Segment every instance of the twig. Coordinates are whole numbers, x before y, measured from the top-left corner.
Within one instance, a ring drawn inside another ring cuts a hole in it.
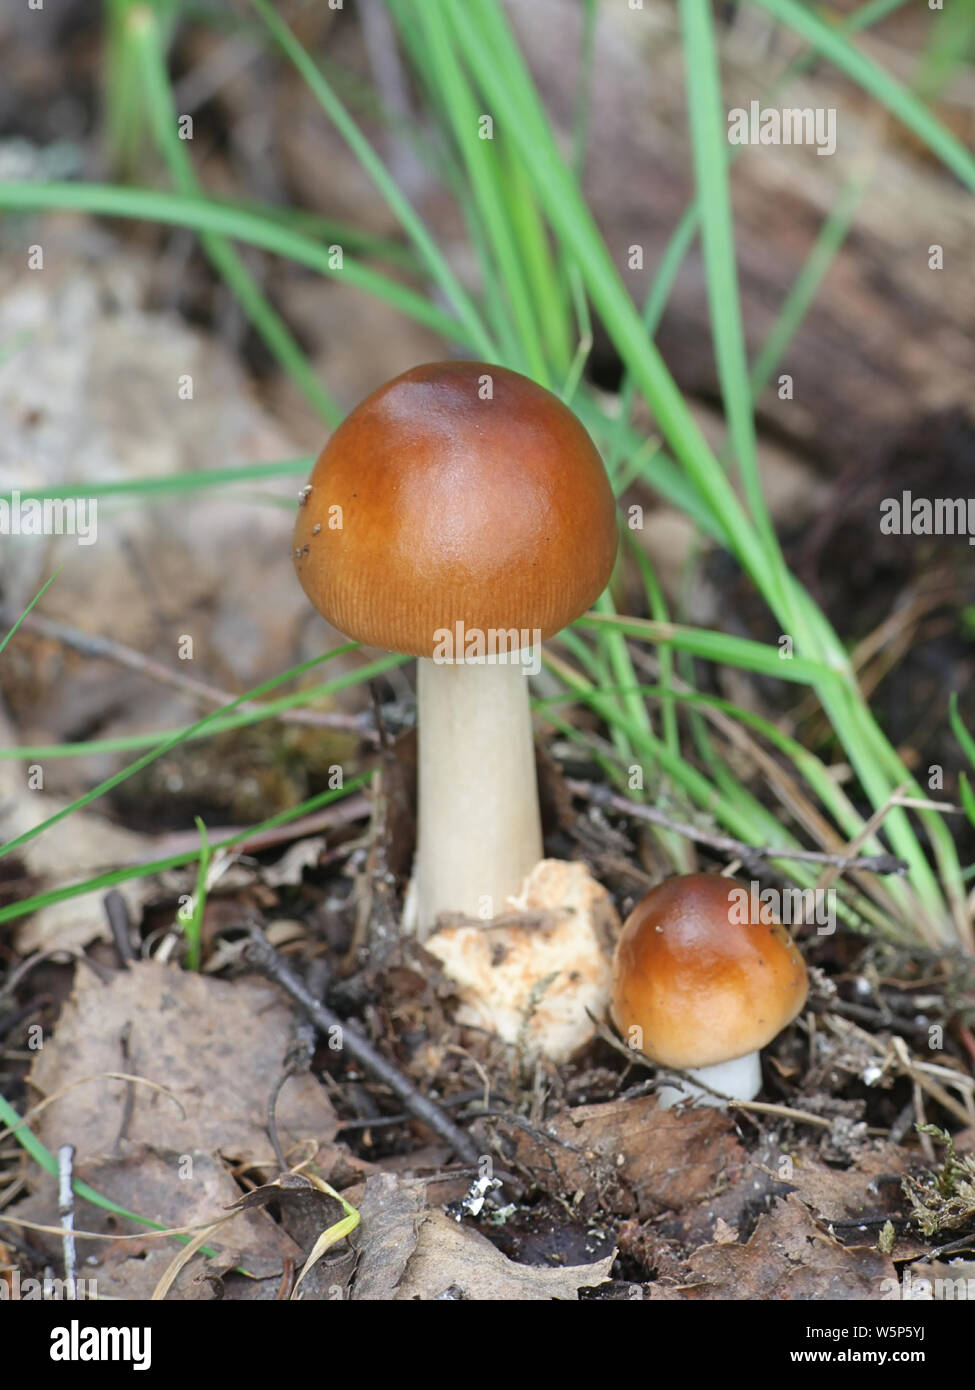
[[[116,950],[123,968],[127,969],[136,958],[132,943],[132,926],[126,901],[117,889],[111,889],[103,898],[103,905],[111,931]]]
[[[275,1296],[275,1301],[288,1301],[294,1285],[295,1267],[295,1262],[292,1256],[284,1257],[281,1280]]]
[[[176,671],[134,649],[107,637],[89,634],[69,625],[33,613],[23,618],[22,629],[57,642],[91,658],[107,660],[148,677],[158,684],[165,684],[217,706],[228,704],[235,698],[233,694],[184,673]],[[375,741],[376,736],[368,713],[356,715],[323,711],[295,709],[280,712],[273,717],[280,722],[306,726],[345,730]],[[260,703],[247,702],[239,707],[241,711],[252,711],[261,709]],[[8,621],[8,611],[0,606],[0,620]]]
[[[963,1107],[930,1075],[935,1069],[932,1065],[917,1061],[911,1057],[902,1038],[895,1034],[891,1039],[891,1047],[903,1073],[909,1077],[920,1088],[967,1126],[972,1125],[972,1089],[966,1086],[963,1093],[968,1101],[968,1107]],[[919,1096],[915,1100],[919,1122],[923,1121]],[[960,1085],[969,1078],[959,1077],[956,1084]],[[922,1140],[927,1136],[922,1134]]]
[[[825,1128],[831,1128],[831,1121],[820,1116],[784,1105],[769,1102],[749,1101],[732,1098],[728,1102],[730,1107],[763,1114],[768,1114]],[[701,1084],[699,1079],[695,1078],[696,1084]],[[713,1092],[718,1095],[723,1093]]]
[[[122,1143],[128,1136],[128,1132],[134,1111],[135,1099],[135,1088],[133,1082],[127,1081],[119,1128],[112,1152],[116,1154],[120,1153]],[[123,1064],[122,1070],[128,1073],[131,1069],[130,1041],[132,1028],[131,1022],[127,1021],[122,1028],[119,1039],[119,1043]]]
[[[368,817],[370,813],[370,801],[363,795],[357,793],[308,816],[292,821],[285,825],[250,836],[234,847],[237,855],[250,854],[280,844],[294,842],[332,827],[347,825]],[[152,853],[160,857],[177,854],[199,847],[200,840],[198,830],[172,832],[156,842]],[[208,827],[209,838],[214,842],[239,834],[239,826]]]
[[[631,1064],[640,1065],[652,1070],[656,1073],[652,1080],[626,1090],[617,1098],[627,1100],[672,1085],[674,1081],[690,1082],[731,1107],[768,1114],[825,1128],[831,1128],[831,1122],[810,1112],[775,1103],[755,1101],[745,1101],[729,1096],[705,1083],[699,1076],[690,1077],[687,1072],[672,1068],[666,1068],[655,1062],[637,1049],[623,1043],[603,1024],[597,1022],[597,1030],[600,1037],[629,1060]]]
[[[975,1229],[972,1232],[945,1245],[936,1248],[928,1252],[926,1258],[930,1260],[941,1257],[947,1254],[952,1254],[975,1250]]]
[[[372,1116],[361,1118],[355,1118],[339,1122],[338,1132],[391,1126],[406,1123],[413,1117],[406,1111],[397,1114]],[[447,1098],[440,1102],[445,1109],[451,1109],[477,1101],[484,1100],[484,1108],[476,1113],[478,1118],[488,1113],[495,1114],[499,1112],[489,1112],[490,1091],[486,1100],[483,1088],[479,1087]]]
[[[901,1109],[890,1128],[888,1136],[889,1143],[898,1144],[902,1143],[907,1134],[912,1128],[915,1118],[915,1113],[913,1099],[909,1099]]]
[[[292,1039],[285,1054],[283,1070],[269,1097],[267,1111],[268,1132],[277,1161],[282,1172],[288,1169],[281,1147],[276,1124],[276,1106],[281,1091],[289,1078],[306,1072],[310,1069],[316,1046],[316,1028],[304,1012],[297,1012],[292,1027]],[[327,963],[319,957],[310,963],[307,974],[308,987],[314,998],[322,998],[328,985],[329,969]]]
[[[909,1053],[904,1038],[893,1032],[888,1042],[884,1043],[854,1022],[834,1013],[826,1013],[823,1020],[833,1033],[841,1037],[855,1034],[860,1041],[883,1059],[883,1066],[887,1067],[892,1055],[901,1074],[912,1081],[914,1096],[914,1103],[918,1124],[925,1123],[923,1100],[925,1092],[954,1115],[965,1126],[971,1125],[975,1116],[975,1083],[966,1075],[944,1066],[917,1060]],[[967,1108],[954,1099],[935,1078],[940,1076],[957,1087],[968,1103]],[[929,1162],[934,1163],[934,1155],[927,1135],[921,1132],[920,1141],[927,1158],[930,1150]]]
[[[410,1113],[448,1145],[463,1162],[477,1167],[481,1158],[479,1147],[466,1132],[453,1123],[440,1106],[420,1092],[406,1076],[357,1031],[353,1022],[344,1021],[312,996],[306,985],[293,974],[259,929],[251,927],[251,939],[244,954],[249,963],[282,989],[303,1008],[320,1033],[327,1035],[333,1030],[340,1029],[344,1046],[352,1057],[384,1084],[399,1098]]]
[[[77,1257],[74,1228],[74,1218],[73,1165],[74,1149],[72,1145],[66,1144],[58,1149],[58,1174],[59,1180],[58,1213],[63,1232],[62,1245],[66,1284],[66,1297],[72,1300],[77,1299],[77,1285],[76,1281]]]
[[[911,1020],[900,1018],[889,1009],[880,1009],[836,999],[826,999],[812,998],[806,1006],[814,1013],[821,1015],[836,1015],[916,1039],[928,1037],[929,1028],[927,1024],[919,1024]]]
[[[823,852],[782,847],[758,847],[673,819],[657,808],[631,800],[605,786],[574,780],[567,780],[567,786],[572,794],[638,819],[661,825],[691,840],[739,857],[746,865],[753,859],[785,859],[822,864],[842,870],[853,870],[878,874],[905,874],[908,869],[907,863],[893,854],[851,857]]]

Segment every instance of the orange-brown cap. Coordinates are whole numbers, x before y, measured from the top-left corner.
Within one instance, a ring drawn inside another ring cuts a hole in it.
[[[805,964],[787,931],[779,923],[760,920],[769,913],[752,901],[749,890],[722,876],[702,874],[672,877],[654,888],[636,905],[624,925],[614,956],[612,1006],[613,1018],[624,1037],[633,1027],[643,1030],[639,1050],[662,1065],[683,1069],[716,1065],[761,1049],[795,1018],[806,1000],[808,983]]]
[[[523,376],[497,366],[453,361],[418,366],[378,389],[357,406],[330,438],[302,495],[294,541],[295,570],[311,602],[338,630],[371,646],[427,657],[436,654],[438,630],[494,633],[524,628],[550,637],[585,611],[608,583],[617,548],[614,501],[602,461],[582,424],[555,396]],[[517,650],[523,643],[498,639],[495,651]]]

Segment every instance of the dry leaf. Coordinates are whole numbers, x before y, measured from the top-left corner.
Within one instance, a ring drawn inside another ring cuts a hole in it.
[[[905,1206],[900,1180],[908,1165],[908,1154],[896,1145],[886,1144],[873,1148],[861,1148],[853,1167],[841,1169],[829,1167],[810,1155],[794,1159],[789,1177],[783,1179],[822,1220],[838,1225],[874,1221],[903,1213]]]
[[[272,987],[251,977],[229,983],[148,961],[136,963],[104,984],[88,970],[80,972],[53,1036],[38,1054],[29,1079],[44,1096],[78,1079],[121,1068],[164,1086],[183,1108],[183,1114],[169,1096],[139,1085],[131,1088],[131,1114],[125,1133],[130,1140],[177,1152],[200,1150],[249,1163],[274,1161],[265,1125],[268,1097],[279,1080],[290,1037],[292,1012]],[[38,1136],[53,1150],[65,1142],[74,1144],[79,1160],[113,1151],[122,1123],[128,1083],[98,1079],[71,1089],[42,1112],[37,1121]],[[322,1086],[308,1073],[287,1079],[277,1102],[277,1126],[283,1149],[329,1143],[336,1131],[336,1118]]]
[[[579,1288],[594,1287],[606,1281],[615,1258],[615,1251],[594,1264],[562,1268],[522,1265],[510,1261],[480,1232],[456,1222],[439,1211],[428,1211],[422,1219],[414,1251],[394,1295],[395,1301],[453,1299],[497,1301],[577,1300]]]
[[[420,1183],[401,1180],[390,1172],[368,1178],[359,1207],[361,1222],[353,1240],[359,1252],[352,1298],[361,1301],[387,1301],[392,1299],[416,1246],[418,1229],[426,1208],[425,1187]]]
[[[714,1243],[718,1245],[734,1244],[738,1242],[738,1231],[727,1223],[723,1218],[718,1217],[715,1223],[714,1232]]]
[[[543,1190],[561,1198],[582,1194],[576,1208],[581,1215],[592,1215],[601,1207],[619,1214],[645,1216],[699,1202],[710,1191],[736,1178],[745,1160],[729,1116],[713,1108],[660,1111],[651,1096],[577,1108],[556,1118],[541,1135],[513,1128],[507,1131],[513,1150],[507,1158],[529,1172]]]
[[[878,1300],[884,1297],[886,1279],[897,1279],[893,1263],[871,1247],[845,1247],[820,1228],[799,1198],[792,1195],[775,1202],[771,1212],[761,1217],[747,1245],[714,1244],[702,1247],[688,1259],[689,1279],[695,1285],[685,1290],[687,1298],[705,1300]]]

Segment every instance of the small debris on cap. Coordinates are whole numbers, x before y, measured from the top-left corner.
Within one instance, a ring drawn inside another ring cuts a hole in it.
[[[312,490],[312,484],[307,484],[299,491],[298,498],[299,506],[303,507],[306,505],[308,497]]]

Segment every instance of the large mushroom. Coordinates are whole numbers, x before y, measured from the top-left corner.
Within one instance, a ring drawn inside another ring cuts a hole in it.
[[[658,1093],[663,1109],[691,1096],[700,1104],[721,1104],[719,1096],[750,1101],[761,1088],[760,1051],[797,1016],[806,1001],[808,982],[805,964],[788,932],[753,903],[750,893],[732,880],[713,874],[674,876],[655,887],[633,907],[617,943],[613,965],[612,1016],[624,1039],[662,1067],[680,1069],[689,1078]]]
[[[418,838],[410,924],[425,936],[443,911],[487,919],[502,911],[542,855],[542,848],[527,675],[539,644],[589,608],[609,580],[617,548],[614,501],[600,456],[576,416],[552,394],[519,374],[483,363],[449,361],[418,366],[381,387],[357,406],[330,438],[304,490],[293,543],[297,575],[313,605],[339,630],[367,645],[418,656]]]

